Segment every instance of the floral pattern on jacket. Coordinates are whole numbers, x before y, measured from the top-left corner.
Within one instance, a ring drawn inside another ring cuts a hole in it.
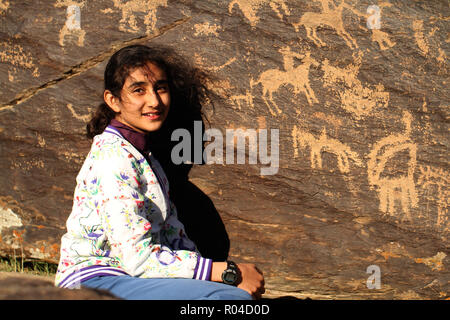
[[[157,160],[149,153],[150,164],[125,138],[106,131],[94,138],[91,149],[77,177],[72,211],[67,221],[67,233],[63,235],[61,242],[61,254],[55,284],[60,285],[62,281],[72,274],[93,266],[104,266],[117,268],[132,276],[145,278],[160,277],[195,278],[196,268],[202,258],[197,250],[195,245],[187,236],[181,223],[178,219],[175,205],[169,200],[167,179]]]

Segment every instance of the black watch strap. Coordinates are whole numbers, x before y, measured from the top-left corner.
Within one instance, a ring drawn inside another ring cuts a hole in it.
[[[227,261],[227,267],[222,274],[222,279],[223,283],[230,285],[237,285],[239,281],[240,276],[238,267],[237,266],[233,261]]]
[[[227,264],[227,269],[233,269],[237,271],[238,269],[237,270],[237,266],[233,261],[229,261],[228,259]]]

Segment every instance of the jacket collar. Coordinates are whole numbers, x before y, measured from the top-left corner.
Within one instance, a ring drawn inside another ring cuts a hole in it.
[[[130,127],[124,124],[117,120],[113,119],[107,128],[108,128],[116,133],[119,133],[121,137],[125,139],[133,145],[138,151],[144,155],[149,152],[146,135],[145,133],[141,133],[136,131]]]

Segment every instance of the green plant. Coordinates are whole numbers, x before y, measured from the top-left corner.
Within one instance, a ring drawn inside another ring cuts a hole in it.
[[[0,257],[0,271],[7,272],[16,272],[32,274],[39,275],[51,276],[55,274],[57,269],[57,264],[52,263],[44,261],[33,259],[25,259],[22,257],[16,257],[15,254],[11,257]]]

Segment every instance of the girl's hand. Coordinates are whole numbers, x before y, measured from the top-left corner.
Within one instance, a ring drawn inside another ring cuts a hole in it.
[[[262,294],[264,294],[265,290],[264,285],[264,278],[262,272],[253,264],[244,263],[242,264],[237,264],[241,274],[241,282],[236,286],[246,291],[250,294],[256,299],[260,299]]]
[[[262,294],[265,292],[264,283],[264,278],[262,272],[253,264],[245,263],[237,264],[240,274],[240,281],[237,285],[237,287],[244,290],[250,294],[255,299],[260,299]],[[222,274],[227,266],[227,262],[213,262],[212,270],[211,281],[222,282]]]

